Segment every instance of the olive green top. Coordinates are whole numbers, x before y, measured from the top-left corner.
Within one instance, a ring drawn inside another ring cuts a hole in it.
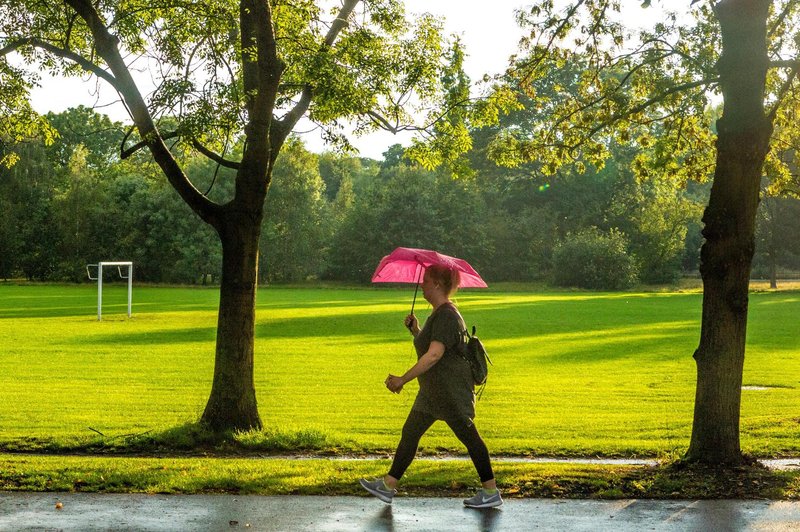
[[[427,319],[423,327],[413,341],[418,359],[428,351],[431,341],[436,340],[445,345],[445,352],[441,359],[427,371],[418,377],[419,391],[412,409],[429,414],[440,420],[474,418],[475,414],[474,403],[474,387],[470,364],[457,352],[464,341],[466,328],[463,318],[453,304],[448,302],[439,306]]]

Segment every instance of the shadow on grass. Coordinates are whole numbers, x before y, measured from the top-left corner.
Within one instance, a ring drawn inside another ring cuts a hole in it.
[[[60,442],[47,439],[32,438],[0,443],[0,452],[81,455],[95,454],[149,456],[238,456],[298,453],[327,453],[349,443],[332,441],[323,431],[308,429],[292,431],[268,429],[239,432],[216,432],[209,430],[201,423],[191,422],[164,430],[111,436],[98,431],[91,437],[69,442]]]
[[[119,332],[94,334],[71,338],[59,343],[62,345],[156,345],[202,343],[213,342],[216,338],[216,327],[193,327],[191,328],[150,330],[138,332]]]

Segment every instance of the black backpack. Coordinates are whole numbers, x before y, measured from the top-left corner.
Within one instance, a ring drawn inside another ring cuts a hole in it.
[[[470,365],[474,384],[482,387],[478,394],[480,396],[486,383],[488,375],[488,364],[493,365],[482,342],[476,335],[476,327],[473,326],[471,335],[465,329],[466,342],[463,344],[462,355]]]

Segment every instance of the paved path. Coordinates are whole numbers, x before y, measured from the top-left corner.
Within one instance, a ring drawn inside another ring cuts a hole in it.
[[[777,531],[800,530],[800,503],[781,501],[664,501],[642,500],[605,501],[585,500],[511,499],[500,509],[478,511],[463,508],[460,499],[444,498],[397,498],[391,506],[369,497],[232,496],[228,495],[138,495],[70,493],[18,493],[0,492],[0,531],[45,530],[86,531],[112,530],[161,531],[417,531],[528,531],[533,530],[613,532],[654,530],[659,531]],[[62,509],[56,509],[56,502],[63,503]]]

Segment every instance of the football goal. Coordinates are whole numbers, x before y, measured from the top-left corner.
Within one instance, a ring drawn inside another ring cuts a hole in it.
[[[132,262],[99,262],[98,264],[87,264],[87,273],[90,280],[96,280],[98,288],[97,320],[101,322],[102,316],[103,270],[107,267],[116,267],[119,277],[127,280],[128,288],[128,297],[127,314],[129,318],[131,317],[132,299],[132,271],[133,267]],[[127,268],[127,275],[123,274],[123,268]],[[95,276],[92,276],[92,268],[95,268]]]

